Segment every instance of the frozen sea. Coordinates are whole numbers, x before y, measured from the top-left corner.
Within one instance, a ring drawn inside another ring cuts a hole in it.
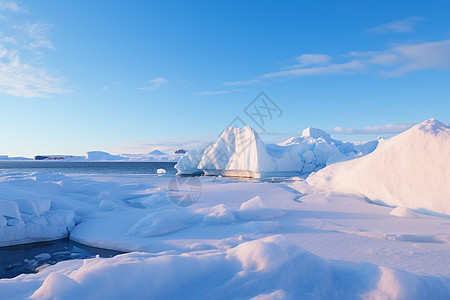
[[[39,243],[35,243],[23,245],[7,247],[0,247],[0,278],[10,278],[25,273],[34,273],[44,264],[54,264],[60,261],[74,259],[93,257],[100,254],[100,257],[110,257],[114,253],[121,253],[82,245],[81,246],[67,239],[63,239],[58,241]],[[0,171],[17,172],[28,172],[45,171],[54,173],[71,174],[95,174],[99,175],[104,174],[115,175],[140,174],[144,175],[151,174],[156,174],[158,169],[162,169],[166,170],[166,174],[175,174],[174,162],[82,162],[60,161],[0,161]],[[43,259],[36,259],[36,257],[43,253],[50,256]]]

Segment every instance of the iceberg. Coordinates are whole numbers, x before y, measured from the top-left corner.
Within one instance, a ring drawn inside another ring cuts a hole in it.
[[[178,172],[177,175],[197,175],[204,174],[202,170],[198,169],[198,166],[203,155],[203,150],[198,149],[194,149],[187,152],[181,157],[175,166]]]
[[[434,119],[430,119],[380,144],[377,149],[368,155],[351,161],[338,163],[328,167],[312,175],[307,179],[308,183],[322,189],[331,189],[335,191],[344,193],[361,194],[373,201],[394,206],[402,206],[413,209],[422,209],[444,214],[450,214],[450,126]]]
[[[114,161],[120,160],[124,160],[125,158],[119,155],[112,155],[109,153],[101,151],[91,151],[87,153],[87,160],[92,161],[105,161],[116,160]]]
[[[175,167],[179,175],[196,174],[232,176],[258,178],[277,176],[294,176],[311,173],[324,167],[328,164],[365,155],[373,151],[378,146],[378,140],[362,143],[344,142],[332,139],[325,131],[314,128],[308,128],[304,130],[301,137],[293,137],[279,144],[265,144],[254,129],[247,125],[242,128],[227,127],[215,144],[210,145],[203,151],[190,152],[182,156]]]

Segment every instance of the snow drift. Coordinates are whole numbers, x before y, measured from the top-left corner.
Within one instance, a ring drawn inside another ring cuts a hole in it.
[[[323,189],[329,189],[345,193],[359,193],[374,201],[380,201],[387,205],[404,206],[413,209],[422,209],[444,214],[450,214],[450,126],[434,119],[430,119],[384,142],[372,153],[364,157],[351,161],[339,163],[328,167],[312,175],[307,179],[308,183]]]
[[[202,152],[189,153],[182,157],[175,167],[179,174],[192,174],[203,173],[207,175],[217,175],[251,177],[259,178],[260,177],[308,174],[313,171],[320,169],[333,162],[349,159],[367,154],[373,151],[378,145],[378,140],[365,143],[345,143],[331,138],[329,134],[319,129],[311,128],[305,129],[301,137],[294,137],[280,144],[264,144],[255,130],[248,126],[241,129],[230,127],[226,128],[216,143],[210,145]]]
[[[357,264],[347,267],[336,265],[313,254],[290,242],[281,236],[271,236],[266,238],[245,242],[229,250],[223,249],[180,254],[164,253],[129,253],[106,259],[100,258],[64,262],[47,268],[37,274],[24,275],[8,281],[0,279],[0,294],[9,299],[122,299],[127,298],[142,299],[381,299],[449,299],[449,280],[415,275],[404,271],[399,271],[366,263]]]

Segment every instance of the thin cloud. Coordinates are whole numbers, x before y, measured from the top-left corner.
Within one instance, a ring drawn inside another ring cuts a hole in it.
[[[351,128],[335,127],[331,132],[332,134],[349,135],[372,135],[391,134],[395,134],[400,133],[410,128],[416,124],[406,123],[408,124],[389,124],[381,126],[376,126],[360,128]]]
[[[230,90],[220,90],[216,91],[205,91],[197,92],[196,95],[212,95],[227,94],[233,92]]]
[[[253,84],[260,82],[261,82],[261,80],[253,79],[249,80],[239,81],[231,81],[225,82],[222,84],[229,86],[245,86]]]
[[[450,40],[443,40],[441,41],[411,44],[398,44],[390,47],[383,51],[369,51],[359,52],[353,51],[341,56],[341,62],[334,62],[331,56],[324,54],[305,54],[295,59],[301,64],[295,64],[285,70],[266,73],[245,81],[227,82],[228,85],[249,84],[265,82],[272,79],[277,79],[293,77],[312,76],[346,75],[363,74],[372,74],[387,78],[403,76],[409,73],[425,70],[450,70]],[[347,59],[342,62],[342,57]]]
[[[17,2],[9,1],[2,1],[0,0],[0,11],[20,12],[24,11],[25,10],[16,3]]]
[[[31,48],[45,48],[49,49],[56,50],[49,37],[48,34],[52,26],[48,24],[36,23],[29,23],[19,27],[27,37],[28,42],[29,40],[28,47]]]
[[[397,57],[398,63],[392,70],[382,70],[381,74],[391,77],[401,76],[408,73],[416,71],[434,69],[450,69],[450,40],[442,40],[444,41],[407,45],[400,45],[393,47],[386,52],[377,55],[384,55],[389,54]],[[372,60],[378,58],[375,55]]]
[[[42,49],[55,49],[48,35],[51,26],[47,24],[35,23],[28,21],[21,23],[22,17],[17,17],[17,13],[27,12],[26,10],[15,2],[11,1],[0,1],[0,9],[7,18],[0,19],[0,24],[2,27],[2,32],[0,32],[0,94],[5,94],[18,97],[32,98],[39,97],[48,97],[53,95],[66,94],[73,92],[62,87],[64,82],[62,78],[52,75],[50,71],[43,66],[34,62],[41,61],[43,54]],[[26,15],[29,21],[30,16]],[[23,57],[27,58],[25,61]]]
[[[47,97],[51,95],[62,94],[67,94],[72,91],[61,88],[62,79],[50,76],[45,69],[34,67],[28,64],[22,63],[18,52],[5,49],[0,46],[0,93],[8,94],[13,96],[29,98],[36,97]]]
[[[339,64],[331,64],[324,66],[316,66],[312,67],[295,69],[291,70],[275,72],[265,74],[260,77],[267,78],[290,77],[313,75],[322,75],[345,74],[349,74],[360,73],[366,70],[367,66],[363,63],[357,60],[353,60],[348,62]]]
[[[399,33],[409,33],[414,32],[414,28],[417,23],[426,19],[419,17],[411,17],[403,20],[398,20],[388,23],[384,24],[368,29],[367,32],[378,33],[384,33],[388,32]]]
[[[295,66],[300,67],[311,65],[313,65],[328,64],[331,60],[331,56],[324,54],[304,54],[300,56],[295,59],[299,62],[299,64]]]
[[[226,90],[208,91],[203,91],[195,93],[197,95],[214,95],[227,94],[229,93],[243,91],[240,89],[235,89],[233,90]]]
[[[141,90],[152,91],[156,90],[160,88],[168,83],[168,81],[167,79],[162,77],[160,77],[153,79],[148,81],[148,82],[150,85],[151,86],[140,88],[137,89]]]

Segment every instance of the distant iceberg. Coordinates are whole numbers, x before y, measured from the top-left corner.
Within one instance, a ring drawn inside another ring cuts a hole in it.
[[[120,155],[112,155],[109,153],[101,151],[91,151],[87,153],[87,160],[92,161],[113,161],[124,160],[125,158]]]
[[[32,160],[31,158],[21,157],[10,157],[7,155],[0,155],[0,161],[6,161],[6,160],[10,161],[17,160]]]
[[[301,137],[293,137],[280,144],[264,144],[256,131],[248,125],[241,129],[228,126],[217,141],[202,151],[188,153],[181,158],[175,167],[179,174],[196,174],[232,176],[258,178],[276,176],[292,176],[306,174],[319,170],[329,164],[365,155],[375,150],[378,144],[378,140],[362,143],[344,142],[332,139],[325,131],[314,128],[308,128],[304,130]]]

